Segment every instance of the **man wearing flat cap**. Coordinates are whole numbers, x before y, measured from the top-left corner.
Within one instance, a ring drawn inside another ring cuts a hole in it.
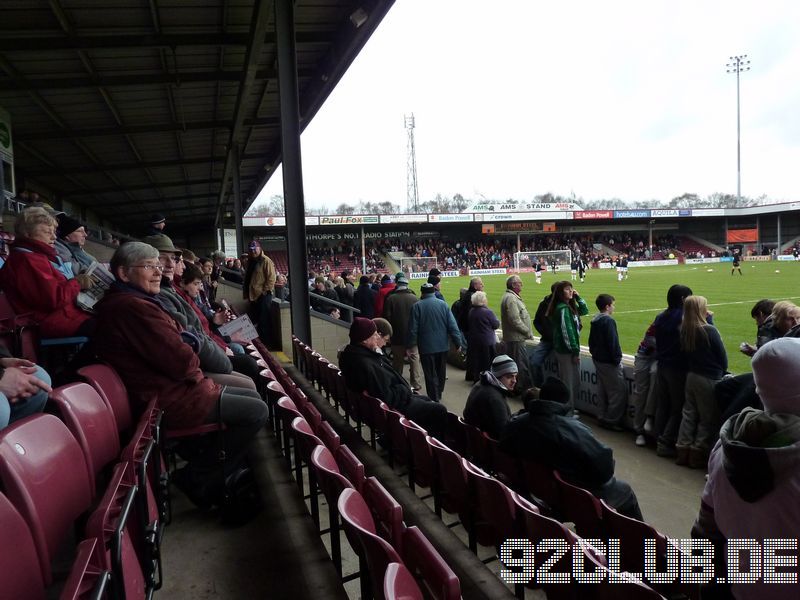
[[[340,354],[339,365],[348,388],[359,394],[365,391],[369,394],[383,401],[391,408],[403,414],[425,429],[433,436],[441,436],[445,431],[447,411],[444,406],[424,396],[413,393],[408,383],[393,367],[389,359],[378,350],[384,342],[373,320],[356,316],[351,326],[349,336],[350,342]]]
[[[468,397],[463,413],[465,421],[481,430],[494,439],[499,440],[501,433],[511,416],[507,400],[511,394],[516,384],[518,369],[516,362],[507,355],[499,355],[493,359],[490,369],[480,374],[479,380],[473,387]]]
[[[265,344],[269,344],[270,328],[270,320],[269,311],[272,301],[277,274],[273,261],[264,253],[260,244],[257,240],[253,240],[248,247],[248,258],[247,267],[244,278],[243,289],[244,299],[250,301],[250,312],[260,337]]]

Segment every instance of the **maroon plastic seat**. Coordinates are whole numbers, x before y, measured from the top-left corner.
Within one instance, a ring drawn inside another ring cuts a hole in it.
[[[71,570],[59,596],[60,600],[70,600],[99,599],[106,598],[110,590],[110,570],[104,569],[100,563],[98,544],[97,538],[90,538],[82,541],[78,546]]]
[[[426,440],[427,432],[414,422],[404,417],[400,419],[400,424],[405,430],[409,446],[411,457],[409,468],[410,473],[409,482],[413,491],[415,484],[423,487],[432,488],[435,470],[435,466],[431,450]]]
[[[276,415],[280,430],[278,438],[281,444],[281,449],[289,464],[291,464],[291,422],[297,417],[303,416],[298,409],[295,403],[288,397],[281,397],[276,404]]]
[[[546,505],[546,512],[551,516],[558,517],[560,496],[557,483],[552,469],[541,463],[528,459],[522,459],[522,467],[526,486],[529,493],[535,496]]]
[[[410,571],[401,563],[391,563],[387,566],[383,584],[383,592],[386,600],[423,600],[424,598],[420,589]]]
[[[441,440],[450,448],[463,457],[468,457],[468,452],[467,439],[466,432],[463,428],[461,418],[454,413],[448,411],[447,416],[447,425],[446,440]]]
[[[340,437],[332,427],[329,422],[322,420],[316,431],[317,435],[327,448],[333,452],[341,445]]]
[[[362,598],[376,598],[380,600],[384,600],[382,584],[387,566],[393,562],[402,562],[399,555],[392,546],[377,534],[369,508],[361,495],[353,489],[345,489],[340,496],[337,505],[343,522],[343,526],[351,546],[359,557],[359,561],[361,577],[361,592]]]
[[[465,422],[462,417],[458,419],[466,435],[468,455],[464,457],[469,459],[472,463],[484,469],[491,469],[491,454],[487,443],[487,439],[481,430],[476,427]]]
[[[404,525],[403,520],[403,509],[395,499],[375,477],[368,477],[364,483],[362,495],[370,509],[377,532],[381,537],[391,544],[398,553],[402,553],[402,545]]]
[[[426,592],[426,596],[438,600],[459,600],[461,596],[460,581],[447,563],[418,527],[412,526],[404,530],[403,537],[403,546],[402,557],[406,566]]]
[[[389,452],[389,460],[390,466],[404,465],[408,465],[411,459],[411,454],[408,441],[405,430],[400,423],[403,416],[400,412],[395,411],[388,407],[385,403],[381,403],[380,407],[383,412],[386,422],[386,430],[388,434]],[[413,487],[413,479],[409,475],[409,485]]]
[[[612,539],[620,539],[620,567],[622,571],[634,573],[644,573],[644,553],[645,541],[650,540],[655,542],[655,565],[658,572],[666,571],[667,551],[675,552],[678,557],[681,550],[676,544],[647,523],[621,514],[601,499],[600,504],[606,536]],[[673,584],[652,584],[650,587],[668,597],[684,594],[691,598],[699,598],[699,586],[693,584],[675,583]]]
[[[300,403],[296,403],[297,408],[309,424],[314,432],[316,432],[322,420],[321,412],[310,402]]]
[[[302,470],[304,464],[309,466],[311,456],[316,447],[324,444],[313,432],[308,422],[302,417],[296,417],[291,424],[292,434],[295,440],[294,448],[295,452],[294,462],[295,466],[295,477],[301,496],[304,492],[304,486]],[[315,524],[319,530],[318,491],[314,471],[309,468],[308,470],[311,513]]]
[[[64,423],[51,414],[38,414],[19,420],[0,432],[0,478],[5,494],[19,512],[30,528],[39,559],[43,579],[48,586],[52,581],[51,562],[78,517],[89,509],[92,499],[92,490],[82,450]]]
[[[50,398],[56,407],[62,419],[80,445],[83,452],[91,486],[94,491],[98,486],[98,477],[105,468],[118,459],[120,452],[120,441],[116,423],[111,409],[94,388],[85,383],[74,383],[54,389],[50,394]]]
[[[434,495],[434,503],[435,511],[440,517],[442,510],[452,514],[457,514],[467,530],[469,537],[470,548],[475,548],[474,529],[469,524],[472,518],[472,508],[469,499],[469,491],[467,483],[467,477],[462,464],[462,457],[436,439],[429,436],[425,439],[430,446],[436,467],[436,473]]]
[[[100,542],[100,552],[102,568],[112,570],[112,585],[116,597],[133,598],[149,597],[152,589],[148,587],[135,547],[132,531],[130,527],[137,491],[130,463],[118,463],[115,468],[110,482],[98,506],[87,521],[86,530],[87,538],[96,537]]]
[[[387,435],[387,429],[385,415],[381,407],[382,402],[377,398],[368,394],[367,392],[363,392],[358,398],[358,410],[363,423],[370,428],[370,443],[374,450],[377,448],[376,441],[377,435]]]
[[[527,489],[521,463],[519,459],[501,450],[498,441],[492,438],[484,432],[483,434],[488,452],[490,463],[490,471],[506,485],[519,492],[525,492]]]
[[[334,453],[340,471],[351,483],[356,490],[361,492],[366,478],[364,465],[346,445],[342,444]]]
[[[473,523],[476,539],[481,545],[499,548],[503,541],[513,536],[515,529],[515,506],[511,491],[502,483],[475,465],[466,460],[462,459],[470,490],[470,497],[473,503]]]
[[[576,532],[582,537],[587,538],[600,539],[604,537],[603,514],[600,500],[587,490],[574,485],[564,480],[556,470],[554,476],[558,486],[560,499],[559,503],[562,520],[574,523]]]
[[[93,364],[80,369],[78,373],[84,380],[96,390],[113,412],[119,433],[129,432],[133,424],[133,420],[129,397],[123,382],[113,368],[104,364]]]
[[[0,595],[5,598],[28,598],[32,600],[43,600],[45,596],[45,586],[42,572],[30,529],[22,517],[8,499],[0,492],[0,556],[0,572],[3,574]]]
[[[328,505],[329,527],[331,539],[331,557],[338,574],[342,577],[342,568],[339,518],[337,507],[338,498],[343,490],[354,487],[340,472],[333,454],[325,446],[319,445],[313,450],[310,461],[310,468],[314,471],[318,484],[326,499]]]

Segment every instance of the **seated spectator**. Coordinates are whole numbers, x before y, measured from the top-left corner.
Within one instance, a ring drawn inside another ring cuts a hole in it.
[[[40,333],[44,337],[64,337],[90,335],[94,327],[94,319],[77,305],[79,291],[91,288],[94,282],[91,276],[84,274],[75,276],[71,268],[63,263],[55,249],[57,221],[43,208],[34,207],[24,210],[17,218],[15,225],[16,238],[11,247],[10,255],[0,273],[0,286],[6,294],[13,309],[18,313],[30,313],[39,324]]]
[[[216,293],[218,285],[218,282],[212,278],[214,266],[213,260],[209,258],[203,258],[198,260],[203,272],[203,280],[202,278],[203,287],[204,303],[210,304],[216,302]]]
[[[511,394],[516,383],[518,369],[516,363],[507,355],[498,355],[492,362],[490,370],[480,373],[479,380],[472,388],[466,402],[463,415],[465,421],[483,431],[495,440],[499,439],[503,429],[509,421],[511,414],[506,400]]]
[[[197,337],[183,328],[160,296],[162,267],[157,249],[140,242],[131,242],[119,247],[111,261],[111,268],[116,280],[105,296],[96,306],[99,321],[96,349],[99,358],[113,367],[120,375],[138,412],[154,397],[164,413],[164,423],[167,428],[189,428],[205,424],[221,423],[225,426],[224,437],[226,476],[238,467],[245,457],[250,441],[266,422],[268,409],[256,391],[230,386],[222,387],[201,373],[197,350]],[[223,481],[216,450],[206,447],[206,451],[195,452],[175,481],[197,506],[206,507],[219,500],[215,495]]]
[[[587,426],[572,417],[569,389],[557,378],[549,377],[542,386],[538,400],[526,397],[526,410],[513,417],[503,430],[500,441],[500,448],[511,455],[540,462],[559,472],[564,479],[570,483],[588,490],[599,498],[603,499],[622,514],[641,520],[642,516],[635,494],[629,484],[614,477],[614,462],[612,449],[597,440]]]
[[[378,351],[384,342],[373,320],[356,317],[351,326],[349,336],[350,342],[339,355],[339,365],[348,387],[358,393],[366,392],[384,402],[391,408],[403,414],[424,428],[432,435],[438,437],[445,432],[447,410],[444,406],[422,395],[414,394],[405,379],[393,368],[389,359]]]
[[[752,367],[757,391],[763,403],[764,410],[747,408],[729,418],[723,425],[708,464],[708,478],[702,496],[699,514],[691,536],[711,540],[715,548],[715,576],[726,576],[726,542],[731,539],[751,540],[767,553],[767,540],[787,538],[800,531],[800,511],[796,502],[796,493],[800,485],[800,472],[797,467],[800,455],[800,340],[793,338],[781,338],[765,345],[753,356]],[[757,582],[749,581],[747,585],[733,584],[731,591],[736,599],[788,599],[797,597],[797,584],[766,584],[759,577]],[[797,573],[796,561],[782,563],[792,567],[786,572]],[[712,597],[731,597],[721,593]],[[721,592],[725,590],[715,589],[706,592]],[[786,570],[780,567],[775,573]],[[791,553],[796,558],[796,548]]]
[[[800,308],[791,301],[780,301],[775,303],[772,314],[773,328],[776,337],[788,336],[789,337],[796,337],[800,336],[800,328],[797,326],[800,325]]]
[[[83,249],[87,238],[86,230],[80,222],[62,212],[56,217],[58,224],[55,245],[56,251],[63,262],[71,266],[74,275],[86,272],[89,267],[98,261]]]
[[[752,357],[759,348],[769,341],[781,337],[775,329],[773,325],[773,317],[772,313],[776,303],[768,299],[762,299],[757,302],[751,310],[751,317],[756,321],[757,331],[756,346],[743,342],[740,346],[740,351],[746,355]]]
[[[42,411],[47,401],[51,382],[50,376],[44,369],[25,359],[13,358],[10,353],[4,346],[0,346],[0,430],[17,420]]]

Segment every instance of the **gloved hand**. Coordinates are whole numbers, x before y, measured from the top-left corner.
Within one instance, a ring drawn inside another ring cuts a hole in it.
[[[92,288],[95,283],[95,279],[90,274],[82,273],[75,276],[75,278],[78,282],[81,290],[86,290]]]

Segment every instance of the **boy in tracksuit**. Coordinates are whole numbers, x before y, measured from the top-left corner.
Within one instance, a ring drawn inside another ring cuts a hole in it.
[[[599,425],[604,428],[623,431],[622,425],[627,405],[627,397],[621,362],[622,356],[616,323],[612,317],[615,307],[615,298],[608,294],[600,294],[596,300],[596,306],[600,312],[592,318],[589,339],[589,348],[597,375],[599,406]]]

